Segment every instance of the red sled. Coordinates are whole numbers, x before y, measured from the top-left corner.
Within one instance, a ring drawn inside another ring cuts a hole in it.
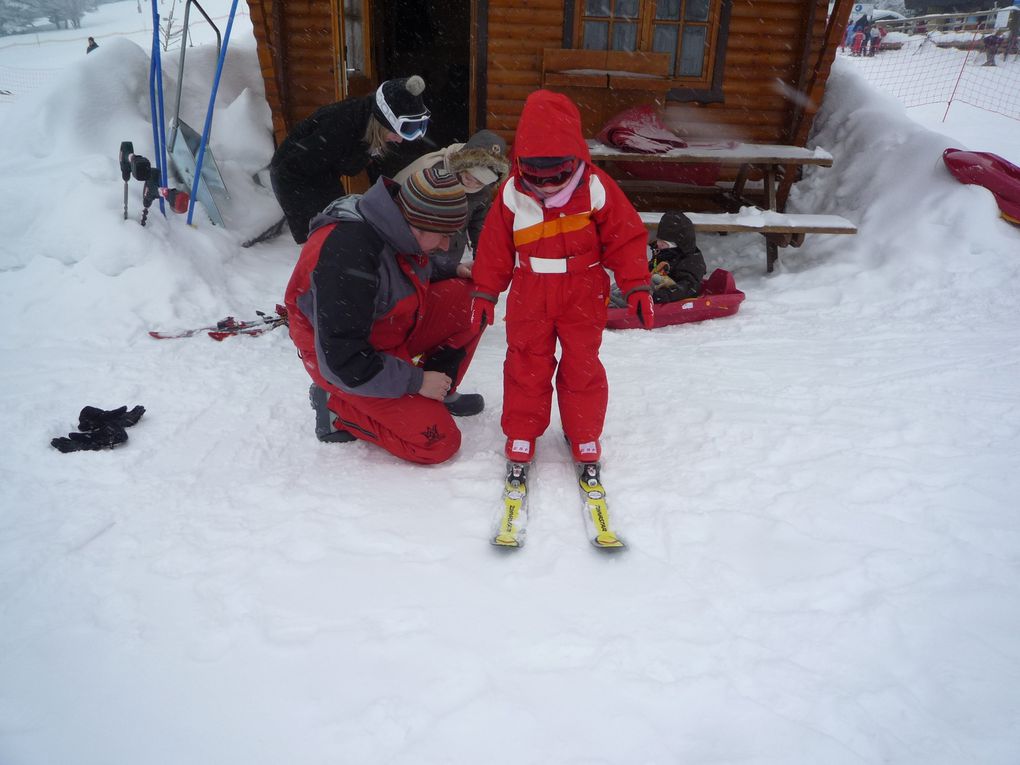
[[[696,322],[735,314],[745,297],[744,293],[736,288],[733,275],[724,269],[717,269],[703,282],[701,294],[696,297],[663,304],[656,304],[654,311],[654,328],[690,322]],[[610,307],[608,311],[607,327],[611,329],[635,329],[641,327],[639,318],[635,315],[628,313],[628,308],[616,308]]]
[[[972,152],[949,148],[944,151],[943,160],[947,168],[961,183],[968,184],[981,185],[993,193],[1003,218],[1012,223],[1020,225],[1020,168],[997,155],[986,152]]]

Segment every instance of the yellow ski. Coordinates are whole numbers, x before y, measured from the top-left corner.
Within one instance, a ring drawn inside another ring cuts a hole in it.
[[[591,543],[598,549],[615,550],[626,548],[623,541],[612,528],[605,490],[602,484],[600,475],[601,465],[597,463],[575,463],[578,476],[578,483],[582,496],[585,523]]]
[[[527,481],[528,465],[508,461],[501,506],[496,518],[490,541],[492,545],[503,548],[518,548],[523,546],[528,522]]]

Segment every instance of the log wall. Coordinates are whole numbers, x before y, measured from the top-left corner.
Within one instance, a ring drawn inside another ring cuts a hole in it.
[[[665,86],[655,89],[556,87],[579,103],[587,134],[593,136],[609,117],[628,107],[654,101],[662,106],[672,127],[688,138],[728,138],[751,142],[804,144],[814,108],[792,101],[786,93],[807,90],[816,104],[820,100],[835,50],[834,42],[825,43],[827,0],[732,0],[722,84],[723,102],[708,104],[679,103],[666,100]],[[275,137],[281,141],[291,125],[337,97],[337,33],[334,0],[248,0],[267,97],[272,111]],[[485,7],[485,77],[484,123],[511,142],[525,97],[542,86],[543,50],[563,48],[564,0],[474,0]],[[836,16],[846,10],[846,0],[838,0]]]
[[[266,87],[266,96],[273,115],[274,134],[278,144],[286,136],[288,128],[321,106],[335,101],[338,95],[335,14],[330,0],[248,0],[252,22],[256,37],[259,61]]]
[[[791,120],[795,106],[776,84],[777,79],[795,89],[798,83],[805,85],[803,70],[815,67],[825,31],[827,3],[819,0],[733,0],[723,79],[724,103],[698,105],[667,101],[663,91],[557,87],[572,98],[580,107],[586,131],[592,136],[609,117],[633,105],[655,101],[664,106],[670,124],[682,134],[695,138],[728,136],[739,140],[780,144],[791,138]],[[511,141],[524,100],[530,92],[542,86],[542,57],[544,48],[561,48],[564,13],[562,0],[489,0],[487,68],[488,90],[486,108],[487,126]],[[807,58],[804,47],[807,22],[812,3],[815,7]]]

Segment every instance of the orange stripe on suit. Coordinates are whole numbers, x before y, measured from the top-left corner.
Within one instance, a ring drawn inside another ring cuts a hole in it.
[[[514,245],[519,248],[524,245],[543,239],[550,238],[560,235],[582,230],[592,224],[590,213],[578,213],[536,224],[513,232]]]

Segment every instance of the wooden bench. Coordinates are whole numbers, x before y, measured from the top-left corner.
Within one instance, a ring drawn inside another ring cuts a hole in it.
[[[766,241],[766,272],[772,272],[778,255],[778,248],[787,246],[800,247],[806,234],[855,234],[858,230],[852,222],[840,216],[827,214],[789,214],[755,208],[743,208],[739,213],[684,213],[692,221],[696,232],[731,233],[753,232],[762,234]],[[648,229],[655,230],[664,212],[640,212],[641,220]]]

